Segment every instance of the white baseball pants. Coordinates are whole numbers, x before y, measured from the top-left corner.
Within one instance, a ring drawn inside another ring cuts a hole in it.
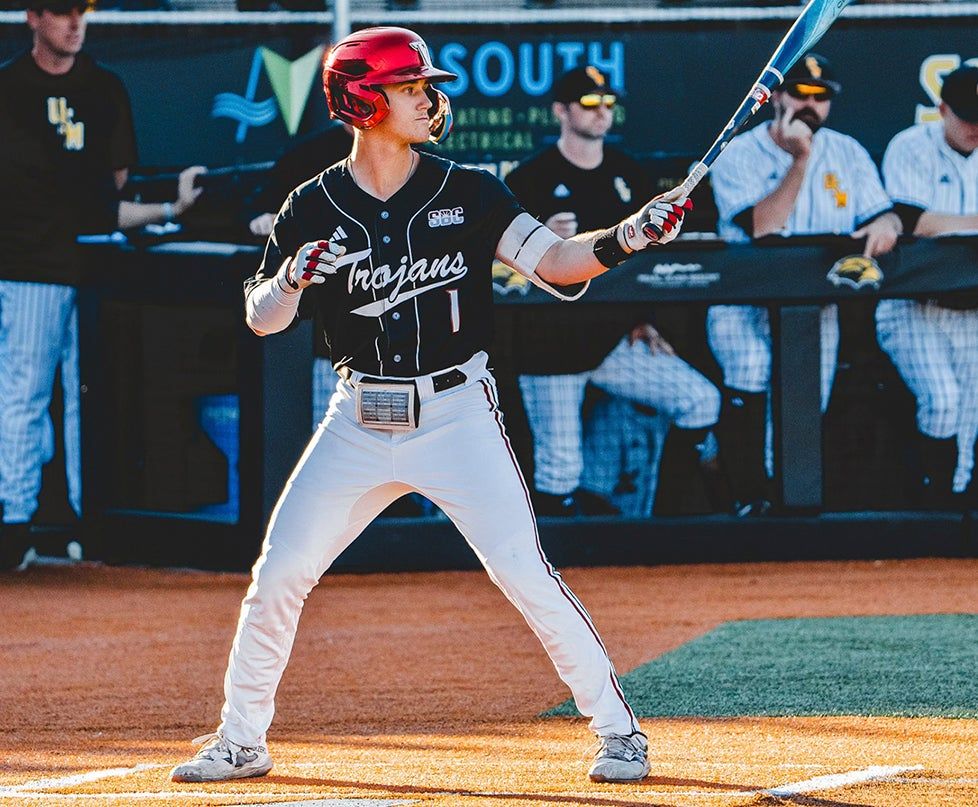
[[[957,310],[911,300],[880,300],[876,312],[877,338],[882,349],[890,358],[916,399],[918,428],[924,435],[939,439],[957,436],[958,460],[953,481],[954,492],[963,492],[973,473],[975,440],[978,433],[978,310]]]
[[[723,306],[710,306],[707,316],[707,329],[708,343],[724,375],[724,384],[729,388],[754,393],[767,392],[770,386],[772,354],[770,325],[767,308],[755,306]],[[839,340],[838,309],[836,305],[822,306],[820,325],[821,411],[825,412],[828,407],[837,364]]]
[[[434,394],[430,375],[417,379],[422,404],[419,429],[408,433],[365,429],[356,423],[353,386],[340,380],[327,412],[286,485],[272,515],[261,554],[253,569],[253,580],[244,599],[226,674],[221,730],[233,742],[249,747],[263,742],[273,716],[275,691],[287,663],[304,600],[333,561],[391,501],[414,490],[429,498],[453,520],[498,587],[523,616],[545,648],[581,713],[591,717],[591,729],[599,734],[630,733],[639,727],[623,696],[615,671],[588,613],[547,560],[540,546],[528,491],[504,431],[494,383],[482,352],[460,368],[469,379],[464,385]]]
[[[519,383],[534,443],[535,487],[541,492],[559,495],[571,492],[579,486],[584,468],[581,410],[587,383],[591,382],[611,395],[655,409],[679,428],[692,429],[709,427],[718,421],[720,406],[720,394],[710,381],[679,357],[663,354],[653,354],[645,343],[638,341],[632,345],[627,337],[622,339],[595,370],[584,373],[561,375],[520,375]]]
[[[70,502],[77,514],[81,507],[80,424],[80,402],[78,356],[78,321],[74,287],[53,284],[0,280],[0,500],[4,505],[4,522],[17,523],[30,521],[38,506],[42,468],[52,457],[54,450],[53,428],[48,411],[56,370],[61,366],[64,397],[64,444],[67,485]]]

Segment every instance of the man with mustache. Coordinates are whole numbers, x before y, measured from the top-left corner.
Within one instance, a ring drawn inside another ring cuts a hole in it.
[[[902,227],[868,152],[854,139],[825,126],[835,96],[842,90],[827,59],[815,53],[807,53],[786,74],[784,83],[771,97],[774,119],[734,138],[712,170],[712,183],[719,213],[719,234],[728,241],[739,242],[771,235],[839,234],[866,239],[864,253],[869,258],[892,250]],[[718,431],[721,459],[727,472],[737,515],[761,515],[770,509],[767,481],[770,454],[765,449],[768,400],[771,372],[771,334],[766,307],[720,305],[709,309],[707,323],[709,344],[723,372],[725,388]],[[836,366],[839,335],[836,305],[825,305],[821,316],[821,410],[827,410]]]

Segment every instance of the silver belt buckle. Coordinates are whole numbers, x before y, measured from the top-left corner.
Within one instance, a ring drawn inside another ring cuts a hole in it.
[[[356,387],[356,410],[358,423],[367,428],[398,431],[410,431],[417,428],[419,411],[416,386],[412,383],[378,383],[360,381]]]

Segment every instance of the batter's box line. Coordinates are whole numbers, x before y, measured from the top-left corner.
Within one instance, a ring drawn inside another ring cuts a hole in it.
[[[415,804],[417,800],[398,800],[343,798],[325,798],[316,793],[293,793],[289,794],[263,793],[252,796],[258,801],[229,803],[220,807],[328,807],[398,807]],[[222,793],[218,791],[161,791],[155,792],[65,794],[67,793],[36,793],[24,792],[16,794],[11,798],[59,801],[69,800],[73,802],[86,799],[123,800],[133,801],[154,799],[159,800],[192,798],[207,799],[210,804],[218,804],[217,800],[224,798],[242,798],[242,793]]]
[[[0,787],[0,797],[8,797],[31,791],[41,791],[52,788],[59,788],[72,787],[109,778],[120,778],[147,770],[164,768],[169,766],[161,764],[142,763],[128,768],[116,768],[95,770],[67,776],[29,781],[18,785]]]

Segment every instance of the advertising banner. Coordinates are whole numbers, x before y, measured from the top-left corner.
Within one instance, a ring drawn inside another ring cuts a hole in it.
[[[455,107],[457,129],[441,149],[445,155],[466,162],[499,165],[519,159],[551,142],[557,132],[549,101],[554,80],[564,70],[587,61],[604,71],[620,98],[613,137],[639,158],[695,158],[711,143],[788,27],[781,19],[744,22],[702,21],[638,26],[415,26],[428,39],[436,64],[459,74],[456,81],[444,86]],[[87,50],[122,77],[132,96],[142,165],[155,166],[203,163],[214,167],[272,160],[297,139],[320,129],[328,121],[320,80],[320,63],[330,36],[329,28],[310,25],[136,25],[100,24],[96,13],[89,26]],[[895,132],[935,115],[942,75],[965,61],[978,61],[974,17],[958,19],[841,19],[818,46],[835,64],[844,88],[834,103],[829,125],[856,137],[878,158]],[[26,24],[0,24],[0,60],[8,58],[30,44]]]

